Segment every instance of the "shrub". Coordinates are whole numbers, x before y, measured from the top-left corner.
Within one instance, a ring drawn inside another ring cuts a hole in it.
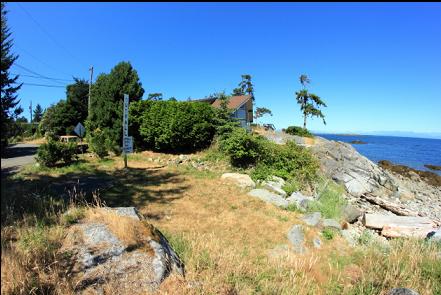
[[[229,135],[228,137],[223,138],[220,142],[220,149],[226,153],[231,159],[231,163],[235,166],[244,167],[255,164],[260,155],[262,148],[261,144],[257,138],[250,134],[243,128],[235,128]]]
[[[161,151],[184,152],[199,150],[208,147],[211,143],[216,130],[215,121],[215,111],[213,107],[208,104],[200,102],[157,101],[139,101],[131,104],[130,109],[130,129],[131,135],[135,137],[135,142],[145,148]]]
[[[49,140],[46,144],[42,144],[38,149],[37,156],[36,158],[37,162],[44,166],[48,167],[52,167],[56,165],[56,164],[62,157],[60,143],[57,142],[52,140]]]
[[[261,146],[259,152],[259,162],[251,174],[252,178],[256,180],[264,180],[271,176],[276,175],[288,181],[287,188],[293,191],[304,187],[313,183],[317,177],[318,163],[309,151],[302,147],[292,142],[288,142],[284,145],[278,145],[267,140],[260,140]]]
[[[284,132],[288,134],[295,135],[303,137],[313,137],[313,135],[305,128],[304,128],[297,126],[290,126],[286,129],[284,129]]]
[[[108,150],[106,146],[106,137],[104,133],[104,132],[97,128],[94,132],[89,134],[88,139],[89,147],[93,153],[95,153],[99,158],[103,158],[107,156],[108,154]]]
[[[333,239],[335,235],[335,231],[333,229],[329,228],[324,228],[326,229],[323,229],[322,233],[323,237],[327,240],[331,240]]]
[[[77,149],[77,144],[72,142],[71,143],[67,143],[63,144],[63,143],[60,144],[61,152],[61,157],[65,164],[68,165],[77,160],[78,156],[77,155],[78,150]]]
[[[77,159],[77,147],[75,143],[70,143],[66,144],[52,140],[50,140],[46,143],[41,145],[38,149],[37,156],[36,158],[37,162],[44,166],[49,167],[54,167],[58,162],[62,160],[67,166]]]

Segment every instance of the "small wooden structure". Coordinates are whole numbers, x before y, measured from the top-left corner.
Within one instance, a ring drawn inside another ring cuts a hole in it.
[[[70,135],[63,135],[65,136],[60,136],[60,142],[67,143],[73,142],[77,143],[81,140],[80,139],[78,136]]]

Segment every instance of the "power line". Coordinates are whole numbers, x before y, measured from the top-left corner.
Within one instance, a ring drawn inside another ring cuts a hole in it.
[[[53,88],[65,88],[65,86],[53,85],[42,84],[28,83],[24,82],[22,83],[23,85],[32,86],[48,87]]]
[[[43,79],[58,81],[74,82],[75,80],[62,79],[58,78],[43,77],[31,75],[24,74],[18,73],[10,73],[13,75],[17,75],[27,77]]]
[[[75,77],[73,76],[75,75],[69,74],[54,67],[47,63],[41,59],[35,56],[28,51],[26,50],[22,47],[16,44],[13,45],[18,48],[21,51],[34,59],[47,67],[58,72],[63,74],[64,75]]]
[[[13,65],[22,69],[30,73],[38,76],[42,78],[52,80],[51,78],[40,74],[23,66],[19,65],[21,64],[15,63]],[[55,81],[54,82],[62,84],[60,83],[62,82]]]
[[[52,41],[69,55],[73,58],[80,62],[80,60],[72,54],[69,50],[57,41],[56,40],[44,27],[37,22],[35,18],[33,18],[31,14],[19,3],[17,1],[17,4],[26,14],[40,29],[42,31],[46,34],[48,38],[52,40]]]

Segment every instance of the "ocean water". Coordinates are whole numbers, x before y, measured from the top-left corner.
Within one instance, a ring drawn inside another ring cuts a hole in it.
[[[356,140],[367,142],[367,144],[351,144],[360,153],[372,161],[376,163],[381,160],[388,160],[394,163],[408,166],[420,170],[431,171],[441,175],[441,171],[436,171],[428,169],[423,165],[428,164],[441,166],[441,139],[433,139],[419,138],[384,136],[362,135],[351,135],[321,134],[315,134],[327,139],[345,142],[350,142]]]

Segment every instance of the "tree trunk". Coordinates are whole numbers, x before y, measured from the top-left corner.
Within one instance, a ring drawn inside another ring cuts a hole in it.
[[[306,121],[307,117],[305,113],[304,116],[304,121],[303,128],[306,129]]]

